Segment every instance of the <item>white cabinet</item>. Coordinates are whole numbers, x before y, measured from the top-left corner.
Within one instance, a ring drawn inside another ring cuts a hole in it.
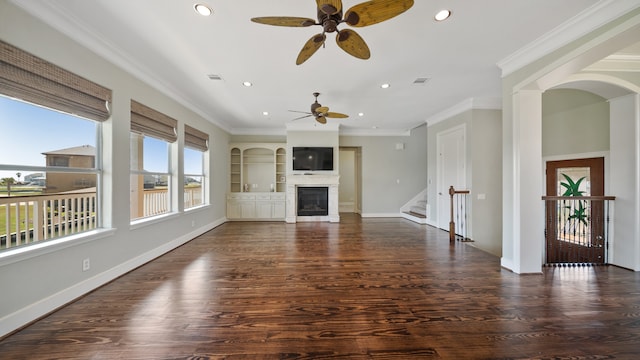
[[[255,206],[255,194],[233,193],[228,195],[227,200],[227,218],[231,219],[254,218],[256,213]]]
[[[285,216],[285,193],[266,192],[268,193],[230,193],[227,197],[227,218],[231,220],[283,220]]]
[[[255,202],[256,209],[256,217],[262,219],[272,219],[272,212],[271,208],[272,208],[270,192],[265,194],[256,194],[256,204]]]

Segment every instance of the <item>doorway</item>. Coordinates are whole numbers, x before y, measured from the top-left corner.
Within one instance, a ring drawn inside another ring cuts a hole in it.
[[[465,169],[466,157],[465,134],[466,130],[465,124],[450,129],[437,134],[436,144],[438,152],[437,162],[438,174],[438,182],[437,186],[438,192],[438,219],[437,223],[439,228],[444,230],[449,231],[449,223],[451,220],[449,214],[450,203],[449,188],[451,185],[457,190],[461,190],[466,189],[466,174]]]
[[[580,263],[601,264],[605,263],[604,224],[604,209],[603,202],[589,199],[581,199],[581,197],[598,196],[604,196],[604,157],[554,161],[546,162],[546,195],[554,197],[564,197],[561,199],[547,200],[545,208],[546,218],[546,264],[565,263]],[[566,199],[566,197],[575,197],[575,199]]]
[[[361,148],[357,147],[340,147],[339,152],[339,173],[340,177],[339,186],[339,212],[350,213],[361,213]]]

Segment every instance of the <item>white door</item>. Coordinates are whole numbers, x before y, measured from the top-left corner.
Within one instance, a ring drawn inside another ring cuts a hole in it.
[[[438,207],[437,211],[438,217],[437,221],[438,227],[445,230],[449,231],[450,213],[450,204],[449,187],[452,186],[457,190],[466,190],[466,180],[465,165],[466,161],[465,144],[465,134],[466,130],[465,125],[463,125],[441,132],[437,134],[437,144],[438,156],[437,160],[438,176],[437,190],[438,192]]]

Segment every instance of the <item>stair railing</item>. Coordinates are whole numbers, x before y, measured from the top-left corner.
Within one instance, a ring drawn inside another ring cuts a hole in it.
[[[450,211],[449,234],[450,243],[454,243],[457,235],[464,241],[469,241],[466,232],[468,227],[467,224],[467,218],[468,196],[470,192],[469,190],[455,190],[453,186],[450,186],[449,190],[450,200]]]

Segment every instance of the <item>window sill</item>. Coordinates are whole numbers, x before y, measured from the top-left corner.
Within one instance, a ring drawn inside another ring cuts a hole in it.
[[[110,236],[114,235],[117,229],[97,229],[94,230],[68,236],[56,239],[44,241],[7,250],[0,252],[0,266],[3,266],[22,261],[39,256],[51,253],[74,246]]]
[[[177,213],[169,213],[146,218],[138,219],[131,221],[130,225],[130,229],[133,230],[145,227],[166,221],[170,219],[176,218],[180,215]]]
[[[199,205],[184,209],[184,213],[194,212],[207,209],[211,206],[208,204],[201,204],[203,205]]]

